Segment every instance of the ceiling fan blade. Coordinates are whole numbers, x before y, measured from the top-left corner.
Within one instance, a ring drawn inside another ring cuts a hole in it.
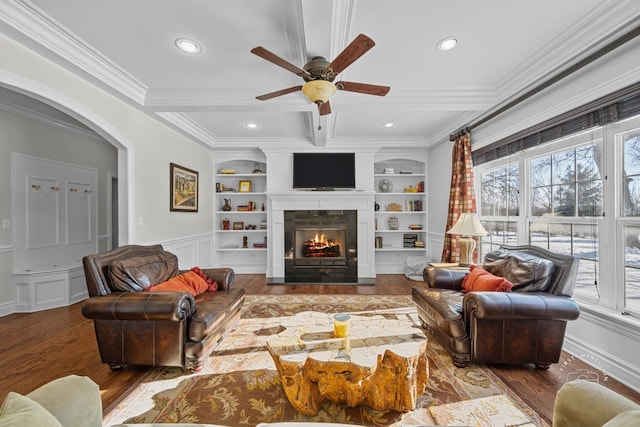
[[[261,95],[256,97],[256,99],[264,101],[270,99],[290,93],[295,92],[301,90],[302,86],[296,86],[284,89],[283,89],[273,92]]]
[[[359,34],[329,65],[325,69],[326,72],[332,74],[334,76],[340,73],[375,45],[375,42],[367,36],[363,34]]]
[[[289,71],[301,77],[309,76],[308,72],[292,64],[273,53],[267,50],[261,46],[252,49],[251,52],[252,53]]]
[[[389,92],[390,88],[389,86],[385,86],[368,84],[355,82],[340,81],[340,82],[335,83],[336,89],[342,90],[361,93],[380,96],[385,96]]]
[[[318,105],[318,108],[320,116],[331,114],[331,109],[329,101],[326,102]]]

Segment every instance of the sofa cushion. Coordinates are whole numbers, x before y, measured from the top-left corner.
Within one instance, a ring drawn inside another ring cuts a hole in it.
[[[149,286],[146,290],[150,292],[165,292],[169,291],[176,292],[188,292],[195,296],[199,295],[207,291],[215,292],[217,289],[217,283],[214,285],[209,283],[200,275],[193,271],[188,271],[188,272],[175,276],[166,281],[155,285]]]
[[[61,423],[41,405],[27,397],[14,392],[9,392],[5,400],[0,408],[0,427],[9,426],[19,426],[62,427]]]
[[[465,292],[478,291],[490,291],[511,292],[513,284],[505,278],[494,275],[481,267],[474,265],[470,265],[470,273],[463,279],[462,286]]]
[[[497,276],[503,277],[513,284],[512,291],[521,292],[541,292],[546,291],[551,281],[554,270],[554,263],[550,260],[522,251],[511,251],[504,249],[501,249],[488,253],[485,257],[483,268]]]
[[[122,260],[115,261],[110,264],[109,273],[114,290],[129,292],[139,292],[143,291],[151,285],[163,282],[179,274],[178,263],[177,257],[173,254],[169,252],[162,252],[157,254],[134,257]]]

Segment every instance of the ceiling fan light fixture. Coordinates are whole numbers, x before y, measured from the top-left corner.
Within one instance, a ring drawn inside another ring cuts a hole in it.
[[[302,86],[302,91],[308,99],[312,102],[320,105],[328,102],[331,97],[335,94],[336,90],[336,86],[331,82],[324,80],[313,80],[306,83]]]
[[[259,126],[259,124],[255,122],[248,122],[244,123],[244,126],[249,129],[257,129]]]
[[[451,50],[457,46],[458,42],[459,41],[457,37],[451,36],[443,39],[438,42],[436,46],[438,50],[443,51],[447,51]]]
[[[384,122],[382,126],[386,128],[391,128],[395,126],[395,123],[393,122]]]
[[[201,46],[196,42],[190,39],[184,38],[178,38],[175,42],[176,47],[180,50],[186,53],[193,54],[199,54],[202,50]]]

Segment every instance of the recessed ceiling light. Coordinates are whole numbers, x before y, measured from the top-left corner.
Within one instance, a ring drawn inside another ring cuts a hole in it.
[[[259,127],[259,124],[254,122],[247,122],[243,125],[247,128],[250,129],[255,129]]]
[[[175,44],[181,51],[192,54],[196,54],[201,52],[202,50],[201,46],[196,42],[192,40],[185,38],[179,38],[175,40]]]
[[[450,37],[445,38],[438,42],[436,46],[438,50],[445,51],[451,50],[451,49],[455,48],[458,43],[458,39],[459,38],[450,36]]]
[[[394,127],[395,125],[395,123],[391,122],[387,122],[383,124],[383,127],[388,128]]]

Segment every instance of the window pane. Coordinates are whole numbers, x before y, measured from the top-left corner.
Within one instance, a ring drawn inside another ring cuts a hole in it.
[[[543,248],[548,249],[549,245],[549,237],[548,224],[544,223],[537,223],[531,222],[529,228],[530,232],[529,237],[529,244],[539,246]]]
[[[624,140],[624,173],[627,175],[640,175],[640,132],[625,135]]]
[[[576,286],[574,290],[574,294],[578,294],[589,299],[595,300],[599,299],[599,291],[596,284],[599,280],[598,275],[598,268],[599,257],[598,250],[599,246],[598,227],[596,224],[575,224],[573,227],[573,254],[580,258],[578,273],[576,280]]]
[[[596,285],[598,278],[598,228],[596,224],[591,225],[573,224],[569,223],[555,224],[538,223],[532,222],[530,226],[530,244],[542,247],[558,253],[574,255],[580,258],[578,271],[574,293],[596,301],[600,297]]]
[[[625,307],[636,311],[640,311],[640,226],[624,226],[625,244]]]
[[[579,267],[576,279],[576,285],[574,289],[574,295],[578,295],[593,300],[599,300],[599,289],[597,284],[599,280],[598,278],[599,272],[598,265],[598,261],[592,261],[588,259],[580,259]]]
[[[547,186],[551,185],[551,156],[544,156],[531,160],[531,186],[534,187]]]
[[[603,184],[601,180],[596,181],[586,181],[578,184],[578,216],[601,216],[603,211]]]
[[[625,181],[626,185],[623,184],[624,208],[624,216],[633,217],[640,216],[640,176],[633,177],[627,177]]]
[[[508,207],[507,205],[508,210],[507,215],[510,216],[518,216],[519,214],[519,192],[517,191],[512,191],[508,193]]]
[[[625,136],[624,141],[623,162],[624,164],[622,189],[623,193],[623,215],[633,217],[640,216],[640,133],[636,133]]]
[[[552,184],[571,183],[575,181],[575,168],[574,149],[558,153],[557,153],[552,156]]]
[[[533,216],[545,216],[551,214],[551,187],[541,187],[537,188],[533,188],[531,191],[531,212]]]
[[[554,204],[553,209],[553,216],[575,216],[575,185],[558,185],[553,187],[554,196],[553,197]]]
[[[493,215],[495,200],[495,196],[494,173],[483,173],[481,176],[481,198],[480,202],[481,208],[481,215]]]
[[[576,163],[577,171],[576,178],[578,181],[597,180],[601,179],[602,160],[601,145],[590,145],[576,149]]]
[[[559,253],[568,254],[572,254],[573,247],[572,236],[572,225],[565,223],[563,224],[549,224],[549,250]]]
[[[482,251],[481,254],[482,258],[487,253],[497,249],[501,245],[517,245],[517,231],[516,222],[508,221],[480,221],[485,228],[488,234],[481,238]]]

